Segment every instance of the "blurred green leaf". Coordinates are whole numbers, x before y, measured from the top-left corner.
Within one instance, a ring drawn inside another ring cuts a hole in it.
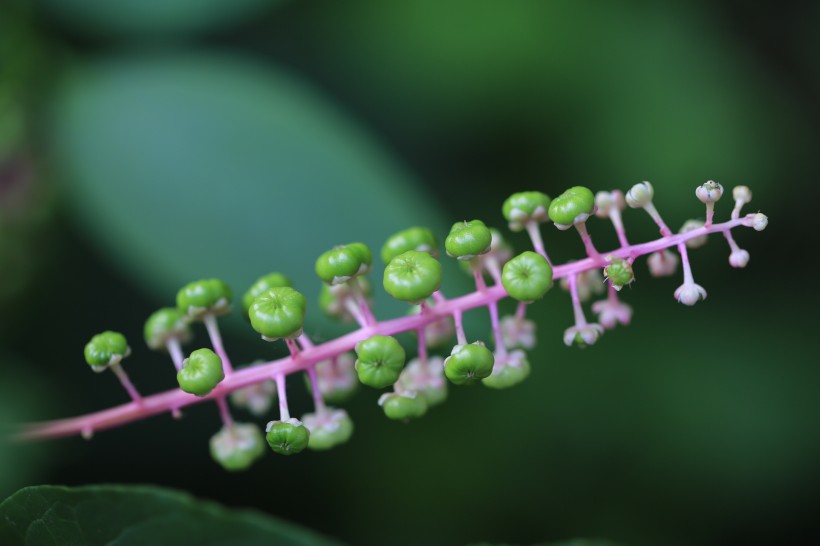
[[[149,35],[176,35],[229,27],[280,4],[284,0],[142,0],[138,2],[111,2],[104,0],[38,0],[39,7],[54,18],[73,28],[92,35],[114,36]]]
[[[0,504],[0,541],[4,546],[89,545],[115,544],[122,545],[197,544],[201,546],[233,544],[274,544],[284,546],[330,546],[338,543],[286,522],[249,511],[231,511],[215,503],[198,500],[186,494],[154,487],[98,486],[71,488],[56,486],[40,486],[22,489]]]
[[[223,278],[240,294],[259,276],[275,270],[287,274],[309,300],[308,326],[317,324],[319,282],[313,270],[316,256],[336,244],[361,240],[375,249],[393,232],[418,223],[446,233],[436,205],[365,133],[308,87],[279,70],[228,56],[182,54],[174,56],[117,58],[78,67],[57,94],[53,116],[53,146],[74,209],[95,241],[136,281],[154,288],[169,299],[184,282],[214,276]],[[406,311],[406,306],[391,302],[393,315]]]

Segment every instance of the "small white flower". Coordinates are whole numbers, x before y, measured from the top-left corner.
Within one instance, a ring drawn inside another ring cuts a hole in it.
[[[230,396],[231,402],[234,406],[247,409],[252,415],[261,416],[267,414],[276,395],[276,385],[274,381],[269,380],[236,390]]]
[[[534,322],[526,319],[519,319],[514,316],[506,316],[501,319],[500,324],[502,339],[505,347],[510,349],[520,347],[527,349],[535,348],[536,338],[535,334],[536,326]]]
[[[723,189],[722,185],[711,180],[697,187],[695,193],[699,200],[705,204],[712,204],[718,201],[721,197],[723,193]]]
[[[583,347],[594,344],[603,333],[605,329],[599,324],[594,323],[581,326],[574,326],[565,330],[563,340],[566,346],[571,346],[574,344]]]
[[[753,228],[757,231],[762,231],[767,228],[768,222],[768,217],[761,213],[756,213],[753,218]]]
[[[600,269],[592,269],[577,275],[576,285],[580,301],[585,302],[589,300],[593,294],[602,294],[605,288],[604,279]],[[563,290],[568,291],[569,287],[568,277],[563,277],[560,281],[560,285]]]
[[[678,302],[691,306],[698,302],[701,299],[705,300],[707,296],[707,293],[703,287],[692,282],[690,283],[685,283],[676,289],[674,296]]]
[[[650,273],[654,277],[662,277],[674,275],[677,269],[679,262],[678,256],[674,253],[668,250],[664,250],[661,252],[652,253],[648,258],[647,263]]]
[[[685,222],[678,232],[678,233],[683,234],[701,228],[705,225],[703,221],[699,220],[691,219]],[[686,241],[686,246],[690,248],[699,248],[706,244],[708,238],[706,234],[698,237],[693,238]]]
[[[729,261],[730,265],[735,268],[744,268],[748,264],[750,257],[749,253],[746,250],[740,249],[734,251],[730,254]]]
[[[654,190],[650,182],[645,181],[634,185],[626,194],[626,203],[632,208],[642,208],[651,203],[654,195]]]
[[[632,316],[632,307],[622,302],[605,299],[593,303],[592,307],[592,311],[597,314],[599,322],[605,329],[613,329],[617,324],[628,325]]]
[[[599,191],[595,197],[595,202],[596,210],[595,215],[601,218],[608,218],[611,210],[614,208],[618,210],[623,210],[625,205],[623,194],[619,191],[608,192],[604,191]]]
[[[742,204],[746,204],[750,202],[752,198],[752,194],[751,189],[744,185],[743,185],[733,187],[733,198],[736,202],[740,202]]]

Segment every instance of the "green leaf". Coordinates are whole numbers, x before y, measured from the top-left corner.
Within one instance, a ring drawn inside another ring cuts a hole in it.
[[[275,544],[279,546],[332,546],[338,543],[289,523],[251,511],[229,510],[213,502],[198,500],[184,493],[148,486],[91,486],[75,488],[56,486],[39,486],[22,489],[0,504],[0,544],[7,546],[49,546],[114,544],[119,545],[195,544],[199,546],[234,544]]]
[[[240,294],[260,276],[274,270],[287,274],[308,300],[307,326],[319,319],[317,302],[320,284],[312,268],[317,256],[331,246],[356,240],[378,249],[389,234],[412,225],[427,225],[441,234],[446,230],[434,202],[380,148],[378,144],[316,92],[280,70],[223,54],[162,54],[114,58],[75,68],[57,93],[51,118],[53,148],[70,202],[92,239],[136,282],[170,296],[191,279],[221,277]],[[405,306],[392,303],[392,316],[405,312]]]
[[[138,35],[170,35],[191,33],[228,27],[281,4],[283,0],[143,0],[136,2],[110,2],[106,0],[38,0],[39,8],[66,25],[89,34],[115,37]]]

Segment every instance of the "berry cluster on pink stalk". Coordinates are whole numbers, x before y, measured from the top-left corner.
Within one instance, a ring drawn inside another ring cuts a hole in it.
[[[508,388],[524,380],[531,370],[525,351],[535,346],[535,324],[526,318],[527,306],[543,297],[557,280],[569,292],[576,322],[564,332],[563,343],[581,347],[595,344],[606,330],[630,323],[632,309],[617,298],[621,289],[635,281],[633,262],[645,255],[651,276],[671,276],[681,267],[684,280],[673,296],[687,306],[706,298],[706,290],[694,281],[687,250],[704,244],[708,235],[720,232],[729,244],[731,267],[746,267],[750,255],[733,240],[732,229],[742,226],[762,231],[769,221],[761,212],[741,216],[741,208],[751,201],[751,191],[743,185],[733,188],[734,207],[729,221],[713,223],[714,205],[725,193],[721,185],[710,180],[696,189],[696,197],[706,205],[705,221],[690,220],[674,235],[653,205],[653,187],[648,181],[634,185],[625,195],[619,191],[593,193],[585,187],[575,186],[553,199],[538,191],[515,193],[503,203],[502,212],[512,231],[526,231],[535,250],[514,255],[499,233],[479,220],[455,222],[443,245],[448,256],[456,258],[475,279],[476,291],[450,300],[441,290],[442,272],[436,237],[427,228],[413,227],[391,236],[381,250],[384,291],[411,306],[407,316],[377,321],[369,304],[371,289],[366,277],[373,265],[372,251],[362,243],[339,245],[321,255],[316,262],[316,273],[323,282],[319,303],[324,313],[359,326],[352,332],[322,344],[314,344],[302,330],[307,302],[284,275],[275,272],[259,278],[239,302],[253,329],[266,341],[284,340],[290,354],[284,358],[234,369],[222,341],[216,318],[230,311],[233,301],[231,288],[218,278],[189,283],[177,293],[176,307],[160,309],[148,318],[143,334],[149,348],[169,352],[180,388],[143,397],[128,378],[120,362],[132,352],[123,334],[107,331],[93,337],[85,348],[85,358],[94,371],[113,370],[132,400],[127,404],[79,417],[27,425],[20,434],[27,439],[79,435],[89,438],[97,431],[167,412],[178,418],[186,405],[212,400],[218,407],[223,426],[210,440],[212,458],[229,471],[246,469],[269,449],[286,456],[307,449],[324,450],[349,440],[354,427],[345,410],[332,407],[348,397],[360,383],[383,391],[377,401],[388,418],[403,421],[418,418],[446,398],[448,384],[465,385],[480,383],[492,388]],[[551,221],[560,230],[577,229],[587,257],[560,265],[553,264],[544,248],[539,224]],[[644,210],[659,228],[661,237],[648,243],[629,243],[621,216],[626,207]],[[314,410],[298,419],[291,416],[284,378],[304,371]],[[466,311],[486,306],[490,316],[492,352],[482,340],[469,339],[461,321]],[[620,247],[603,253],[594,245],[586,222],[594,215],[612,223]],[[279,418],[268,423],[264,435],[256,424],[234,422],[228,402],[260,417],[268,414],[278,398]],[[185,357],[181,346],[190,339],[190,325],[202,321],[211,340],[211,348],[198,348]],[[406,353],[394,335],[415,333],[418,356],[406,363]],[[590,306],[598,321],[589,323],[581,303],[603,289],[608,294]],[[499,318],[498,301],[508,297],[518,301],[515,314]],[[442,359],[429,353],[442,346],[449,355]]]

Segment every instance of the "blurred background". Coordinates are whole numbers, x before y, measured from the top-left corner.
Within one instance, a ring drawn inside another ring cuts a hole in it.
[[[31,484],[154,483],[285,518],[356,545],[453,545],[483,540],[516,544],[592,535],[634,545],[815,544],[820,540],[820,418],[816,299],[809,267],[818,244],[814,217],[818,196],[820,116],[820,3],[789,1],[756,5],[736,0],[672,2],[429,0],[407,1],[148,0],[126,3],[101,0],[5,0],[0,15],[0,424],[63,417],[98,410],[127,400],[112,374],[91,374],[80,353],[90,335],[109,328],[125,332],[135,352],[124,366],[143,392],[173,387],[171,362],[141,344],[142,321],[190,279],[221,276],[240,293],[259,275],[275,270],[288,274],[309,298],[308,333],[320,342],[345,330],[322,319],[315,303],[320,286],[311,269],[316,255],[337,243],[360,239],[376,248],[395,230],[422,223],[444,235],[451,222],[475,217],[502,228],[501,203],[510,192],[535,188],[554,196],[570,185],[623,190],[644,179],[654,183],[658,208],[673,229],[704,212],[692,190],[707,179],[753,188],[752,208],[769,214],[766,232],[741,231],[735,238],[752,256],[745,271],[729,268],[727,245],[716,237],[691,255],[696,280],[709,291],[709,299],[689,309],[671,297],[680,278],[651,279],[643,262],[636,267],[637,281],[622,297],[636,309],[632,326],[611,331],[588,350],[564,348],[560,337],[573,320],[568,295],[556,289],[531,309],[540,333],[530,379],[509,391],[452,387],[449,402],[408,426],[388,421],[376,405],[378,393],[362,388],[348,407],[357,429],[351,442],[330,452],[283,458],[270,454],[246,474],[227,474],[209,459],[207,442],[220,425],[214,406],[190,407],[181,423],[164,416],[100,434],[89,442],[74,438],[29,445],[0,442],[0,498]],[[223,321],[228,349],[236,363],[275,357],[282,349],[262,343],[237,313]],[[557,262],[583,255],[578,237],[544,226],[546,246]],[[638,242],[658,235],[647,216],[627,210],[628,236]],[[469,280],[450,264],[444,286],[448,296],[469,291]],[[292,411],[298,415],[311,409],[300,378],[291,378]],[[590,232],[603,249],[616,241],[607,224],[591,220]],[[383,318],[405,312],[378,288],[376,310]],[[468,315],[470,338],[488,337],[485,313]],[[719,219],[727,218],[731,207],[726,197],[717,207]],[[509,234],[519,252],[528,246],[521,234]]]

